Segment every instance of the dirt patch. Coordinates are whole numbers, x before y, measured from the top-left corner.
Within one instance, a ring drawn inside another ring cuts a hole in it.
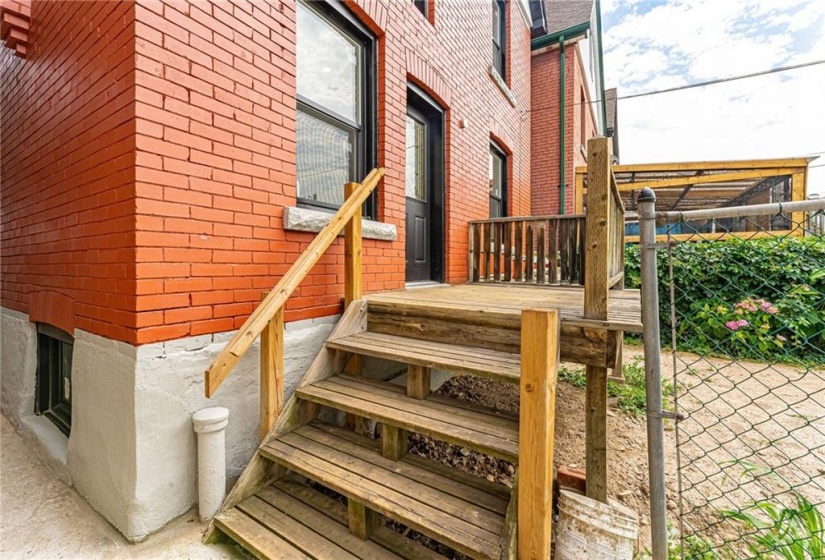
[[[608,456],[610,471],[608,485],[609,497],[615,499],[638,514],[641,525],[639,546],[642,550],[650,547],[649,527],[649,503],[646,424],[643,417],[635,417],[618,411],[615,400],[611,398],[608,422]],[[555,467],[563,465],[584,468],[585,458],[585,390],[561,381],[557,386],[556,407],[555,453]],[[470,473],[511,487],[515,470],[511,463],[469,450],[413,434],[410,441],[412,451]],[[517,385],[471,376],[458,376],[449,380],[438,389],[437,394],[513,414],[518,414],[519,389]],[[676,496],[675,463],[675,439],[672,428],[666,432],[667,456],[672,460],[669,466],[669,495]],[[677,512],[677,502],[672,498],[667,505],[675,522]]]

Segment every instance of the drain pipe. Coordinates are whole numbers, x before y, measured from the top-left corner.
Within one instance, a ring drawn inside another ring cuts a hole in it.
[[[197,434],[198,460],[198,474],[199,514],[202,521],[206,521],[214,517],[224,500],[226,489],[225,445],[225,429],[228,423],[228,409],[221,407],[216,407],[199,410],[192,417],[194,430]]]
[[[566,164],[565,157],[565,123],[566,119],[565,106],[565,84],[566,80],[565,67],[565,36],[561,35],[559,39],[560,51],[559,65],[560,101],[560,118],[559,123],[560,133],[559,141],[560,149],[560,170],[559,174],[560,186],[560,191],[559,214],[565,215],[565,168]]]

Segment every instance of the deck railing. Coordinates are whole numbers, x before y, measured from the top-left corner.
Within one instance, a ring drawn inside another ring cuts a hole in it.
[[[205,373],[205,391],[207,399],[211,397],[238,362],[253,344],[257,337],[261,335],[261,440],[267,435],[283,405],[283,354],[284,336],[283,309],[288,299],[342,231],[345,233],[345,306],[362,298],[362,207],[384,174],[382,167],[371,171],[361,183],[350,183],[345,186],[345,202],[271,291],[265,296],[260,304],[219,354]]]
[[[500,218],[469,221],[469,263],[471,282],[528,284],[533,285],[584,284],[585,232],[585,215],[555,215],[553,216]]]

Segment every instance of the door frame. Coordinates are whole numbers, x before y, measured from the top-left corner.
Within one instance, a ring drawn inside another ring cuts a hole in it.
[[[430,281],[444,282],[445,278],[446,217],[445,166],[445,110],[421,89],[413,84],[407,82],[407,104],[405,115],[412,109],[411,114],[417,118],[424,118],[427,122],[427,131],[426,146],[428,195],[430,216]]]

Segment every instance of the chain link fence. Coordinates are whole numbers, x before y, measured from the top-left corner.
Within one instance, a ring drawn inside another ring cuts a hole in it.
[[[673,397],[670,406],[674,414],[678,472],[680,545],[672,556],[692,559],[733,558],[825,558],[823,519],[825,515],[825,236],[811,227],[822,220],[825,200],[812,212],[784,212],[779,206],[773,214],[749,214],[749,207],[741,207],[734,217],[713,218],[713,212],[661,213],[668,223],[660,227],[658,261],[662,346],[672,349]]]

